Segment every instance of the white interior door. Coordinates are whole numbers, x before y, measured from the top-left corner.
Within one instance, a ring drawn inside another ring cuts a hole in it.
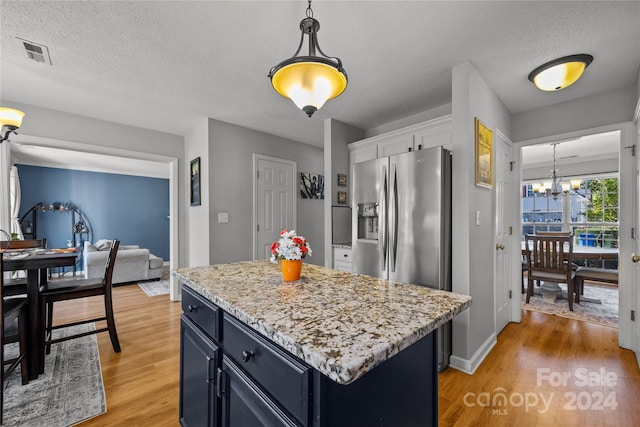
[[[254,154],[254,174],[256,178],[254,188],[254,249],[253,260],[269,258],[271,254],[270,249],[272,242],[277,240],[282,229],[296,229],[296,163],[292,161]]]
[[[511,173],[511,142],[500,131],[496,129],[495,148],[495,239],[495,268],[494,272],[495,282],[494,288],[495,302],[495,313],[496,335],[511,321],[512,286],[511,245],[512,226],[510,226],[512,201],[510,197],[509,184]]]

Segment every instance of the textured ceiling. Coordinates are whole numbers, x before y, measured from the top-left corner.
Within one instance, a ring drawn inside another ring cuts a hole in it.
[[[272,66],[293,54],[299,42],[299,22],[305,15],[306,1],[121,1],[53,1],[2,1],[0,23],[0,97],[6,101],[14,101],[185,136],[202,118],[209,117],[318,146],[323,144],[323,120],[331,117],[365,130],[451,102],[451,68],[457,64],[470,60],[512,114],[634,84],[640,62],[640,2],[534,2],[328,1],[313,1],[314,17],[320,21],[319,43],[325,53],[342,58],[350,80],[345,93],[328,103],[310,119],[272,89],[266,74]],[[595,59],[581,80],[560,93],[539,92],[526,78],[530,70],[554,58],[577,53],[590,53]],[[16,41],[17,37],[49,46],[52,67],[28,60]]]

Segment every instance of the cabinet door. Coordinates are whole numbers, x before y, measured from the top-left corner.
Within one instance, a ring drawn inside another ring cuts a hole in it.
[[[402,135],[378,142],[378,158],[380,158],[402,153],[405,153],[413,150],[414,146],[414,137],[412,133],[408,135]]]
[[[273,403],[267,395],[239,368],[226,356],[223,356],[222,385],[222,419],[221,426],[226,427],[233,427],[237,426],[250,427],[301,427]]]
[[[431,127],[417,132],[414,136],[416,150],[426,149],[440,146],[450,150],[452,149],[452,135],[450,127],[451,126],[445,125],[435,127]]]
[[[219,363],[219,348],[183,315],[181,319],[180,388],[179,419],[182,427],[215,427],[219,425],[218,409],[219,405],[216,394],[216,374]]]

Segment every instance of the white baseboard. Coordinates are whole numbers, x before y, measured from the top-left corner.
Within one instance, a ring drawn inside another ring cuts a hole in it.
[[[496,345],[497,341],[495,333],[492,333],[482,345],[474,354],[471,359],[464,359],[454,355],[450,355],[450,361],[449,366],[456,369],[471,375],[474,373],[477,368],[487,356],[493,347]]]

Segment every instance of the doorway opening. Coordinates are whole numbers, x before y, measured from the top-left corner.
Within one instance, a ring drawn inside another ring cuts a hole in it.
[[[525,235],[546,232],[570,232],[573,237],[573,270],[581,267],[602,270],[604,274],[617,274],[620,242],[620,221],[624,211],[620,205],[620,172],[621,130],[612,130],[568,138],[548,139],[544,142],[521,147],[521,190],[520,229],[522,241]],[[561,285],[561,291],[547,292],[535,282],[533,296],[528,304],[523,304],[524,309],[544,312],[610,326],[618,327],[620,300],[618,285],[592,280],[587,280],[581,293],[580,304],[574,304],[574,312],[569,312],[566,285]],[[526,263],[522,263],[525,290],[527,286]]]

